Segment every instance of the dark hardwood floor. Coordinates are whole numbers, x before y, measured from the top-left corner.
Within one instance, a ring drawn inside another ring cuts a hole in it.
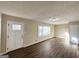
[[[72,45],[67,43],[69,42],[63,39],[57,38],[53,38],[39,43],[37,44],[35,44],[31,46],[19,49],[15,50],[16,51],[12,51],[6,54],[10,55],[9,56],[9,57],[14,58],[74,58],[72,57],[76,58],[79,57],[79,47],[76,45]]]

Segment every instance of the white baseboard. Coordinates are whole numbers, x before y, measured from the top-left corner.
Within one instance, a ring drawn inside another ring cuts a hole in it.
[[[3,55],[7,53],[8,52],[4,52],[0,53],[0,55]]]
[[[33,43],[31,43],[27,45],[22,47],[27,47],[43,41],[48,40],[48,39],[40,40],[40,41],[37,41]],[[8,53],[8,52],[3,52],[3,53],[0,53],[0,55],[2,55]],[[49,38],[50,39],[50,38]]]
[[[31,43],[23,47],[27,47],[35,44],[49,39],[44,39],[44,40],[37,41],[33,43]],[[49,38],[50,39],[50,38]]]

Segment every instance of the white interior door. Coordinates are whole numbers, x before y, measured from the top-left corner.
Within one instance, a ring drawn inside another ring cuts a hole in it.
[[[23,47],[23,23],[18,22],[8,21],[7,24],[7,49],[6,47],[7,51],[10,51]]]

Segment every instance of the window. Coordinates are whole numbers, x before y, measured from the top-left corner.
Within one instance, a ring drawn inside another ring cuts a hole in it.
[[[21,25],[16,24],[12,24],[12,30],[21,30]]]
[[[46,36],[50,34],[50,26],[38,26],[38,36]]]

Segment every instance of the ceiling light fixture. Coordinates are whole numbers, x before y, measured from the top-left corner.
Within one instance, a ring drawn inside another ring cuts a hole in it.
[[[60,19],[58,18],[50,18],[49,21],[58,21]]]

